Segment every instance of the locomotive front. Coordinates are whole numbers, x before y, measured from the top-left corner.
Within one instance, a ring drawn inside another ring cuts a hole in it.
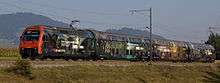
[[[32,57],[32,58],[42,54],[42,50],[41,45],[42,47],[42,41],[44,26],[40,26],[41,25],[37,26],[31,26],[26,28],[20,37],[20,39],[19,50],[22,57],[23,58],[25,58]]]
[[[31,26],[26,28],[23,33],[20,37],[20,43],[19,48],[21,56],[25,59],[28,58],[34,59],[37,58],[43,59],[44,58],[69,58],[67,59],[74,58],[88,58],[91,56],[97,55],[95,53],[95,43],[94,36],[91,31],[87,30],[78,30],[70,28],[55,27],[53,26],[35,25],[37,26]]]

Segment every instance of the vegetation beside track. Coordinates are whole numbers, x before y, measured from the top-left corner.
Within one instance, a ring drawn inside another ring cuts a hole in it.
[[[47,83],[162,83],[200,83],[207,82],[216,83],[220,83],[220,62],[214,63],[192,63],[186,64],[188,63],[182,63],[185,64],[181,66],[177,66],[180,64],[168,63],[172,65],[166,65],[166,63],[151,63],[149,62],[145,64],[146,63],[135,64],[129,65],[131,63],[127,63],[129,64],[123,62],[119,63],[113,62],[105,62],[105,64],[97,62],[87,62],[81,61],[83,62],[61,61],[38,61],[30,63],[39,64],[47,63],[49,65],[54,63],[59,64],[59,62],[63,64],[74,64],[70,66],[57,66],[32,68],[32,70],[31,68],[32,74],[35,78],[31,80],[28,78],[18,74],[14,73],[10,73],[6,71],[7,67],[1,67],[0,70],[0,82],[7,83],[40,83],[38,82]],[[11,48],[0,48],[0,59],[7,59],[5,60],[12,59],[18,59],[20,56],[18,50],[19,49]],[[214,65],[208,65],[210,64],[216,64]]]
[[[19,50],[16,48],[0,48],[0,59],[4,58],[8,58],[8,59],[17,57],[18,59],[20,57]]]
[[[108,62],[104,64],[101,63],[103,62],[92,62],[88,64],[83,64],[89,62],[85,62],[81,61],[83,62],[72,62],[78,64],[70,66],[46,67],[33,68],[32,73],[35,78],[31,80],[23,76],[17,75],[16,75],[12,73],[4,72],[5,68],[0,68],[0,79],[2,82],[15,83],[40,83],[38,82],[47,83],[162,83],[201,83],[205,82],[218,83],[220,82],[220,64],[218,63],[203,63],[207,65],[184,65],[180,66],[176,65],[177,66],[169,65],[157,65],[154,63],[141,63],[141,65],[135,65],[131,62],[132,65],[113,65],[117,63],[113,62]],[[199,63],[188,63],[191,64],[201,64]],[[130,64],[131,63],[126,63],[126,64]],[[104,65],[107,64],[109,65]]]

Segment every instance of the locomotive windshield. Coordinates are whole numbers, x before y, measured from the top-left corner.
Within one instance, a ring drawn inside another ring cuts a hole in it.
[[[29,41],[38,40],[39,39],[40,31],[36,30],[32,30],[24,32],[24,33],[22,37],[23,40]]]

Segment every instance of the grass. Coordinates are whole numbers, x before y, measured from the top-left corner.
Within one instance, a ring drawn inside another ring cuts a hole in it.
[[[33,79],[34,77],[32,75],[31,63],[27,60],[17,60],[14,64],[14,65],[6,69],[5,71],[9,73],[14,73],[16,75],[20,75],[26,77],[30,79]]]
[[[98,63],[90,63],[88,64],[74,65],[70,67],[54,67],[36,68],[32,68],[32,73],[35,78],[36,79],[31,80],[21,75],[18,75],[13,73],[9,73],[5,71],[8,68],[0,68],[0,83],[25,83],[23,82],[30,83],[202,83],[206,82],[215,83],[220,83],[220,64],[210,65],[197,65],[179,66],[161,65],[157,65],[149,63],[146,63],[146,65],[134,65],[124,66],[96,65],[94,65]],[[7,59],[15,60],[19,58],[20,56],[17,48],[0,48],[0,60],[9,60]],[[210,63],[213,64],[215,63]]]
[[[220,78],[220,74],[219,67],[217,66],[173,66],[163,65],[165,66],[157,65],[141,65],[119,66],[110,66],[87,64],[83,64],[85,65],[77,65],[69,67],[62,67],[40,68],[34,68],[33,70],[33,74],[36,78],[32,80],[30,80],[21,76],[16,75],[8,73],[7,73],[3,71],[0,72],[0,80],[3,82],[13,83],[14,82],[19,83],[28,82],[36,83],[40,82],[47,83],[162,83],[202,83],[204,82],[219,83]]]
[[[4,57],[2,58],[9,57],[20,57],[19,50],[16,48],[0,48],[0,57]]]

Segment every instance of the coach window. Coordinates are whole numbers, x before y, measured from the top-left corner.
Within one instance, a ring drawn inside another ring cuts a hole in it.
[[[84,31],[80,31],[80,33],[83,37],[88,38],[94,38],[94,36],[93,32],[92,32],[88,30]]]
[[[116,54],[119,54],[119,49],[116,49]]]
[[[126,55],[129,55],[129,50],[126,50]]]
[[[74,37],[70,37],[66,39],[69,41],[74,41],[75,40]]]
[[[130,50],[130,55],[133,55],[133,50]]]

